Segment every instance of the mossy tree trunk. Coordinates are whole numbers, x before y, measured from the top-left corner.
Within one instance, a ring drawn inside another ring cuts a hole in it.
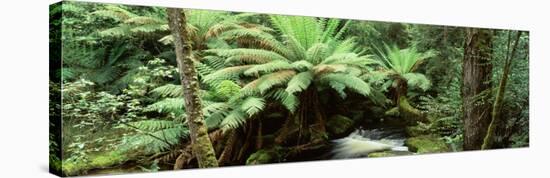
[[[494,147],[494,143],[496,142],[495,138],[497,126],[501,125],[504,121],[501,117],[501,112],[503,104],[504,94],[506,90],[507,83],[509,74],[511,70],[512,60],[515,56],[518,43],[521,35],[521,31],[518,31],[514,41],[514,46],[510,49],[511,37],[511,32],[509,32],[508,39],[508,43],[507,47],[508,51],[506,55],[505,62],[502,75],[500,80],[499,85],[493,106],[491,116],[491,122],[487,130],[487,133],[484,139],[481,149],[490,149]]]
[[[198,161],[199,167],[217,167],[218,165],[213,147],[208,134],[207,128],[204,122],[203,117],[201,102],[199,95],[199,85],[196,70],[193,63],[191,47],[188,41],[189,37],[186,28],[186,19],[185,15],[181,9],[167,8],[168,22],[174,41],[175,50],[182,88],[184,96],[187,118],[187,122],[189,129],[193,153]]]
[[[491,120],[491,105],[487,100],[486,96],[490,96],[491,85],[492,63],[491,65],[493,47],[492,43],[493,31],[486,29],[477,29],[471,28],[466,30],[466,38],[464,50],[463,67],[463,78],[462,89],[463,107],[464,137],[464,150],[476,150],[480,149],[487,131],[487,128]]]
[[[422,122],[426,122],[426,118],[424,114],[419,110],[410,105],[410,104],[407,97],[408,87],[407,82],[402,78],[397,78],[395,82],[396,82],[396,93],[397,97],[396,102],[397,103],[399,112],[402,118],[404,118],[408,123],[409,121],[412,125],[419,121]]]

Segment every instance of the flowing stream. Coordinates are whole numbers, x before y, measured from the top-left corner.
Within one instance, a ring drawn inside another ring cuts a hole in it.
[[[412,154],[404,144],[406,138],[406,134],[402,129],[384,128],[368,129],[359,128],[346,137],[339,139],[333,140],[333,147],[331,151],[332,155],[332,159],[340,159],[351,158],[368,157],[368,153],[387,151],[394,155],[403,155]]]

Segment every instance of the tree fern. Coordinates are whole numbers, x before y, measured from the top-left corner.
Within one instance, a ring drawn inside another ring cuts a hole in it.
[[[225,34],[246,37],[248,41],[253,41],[264,44],[259,47],[213,50],[208,51],[227,60],[229,67],[204,77],[209,80],[216,79],[226,79],[230,76],[247,77],[256,78],[243,86],[241,90],[241,95],[246,96],[262,95],[277,100],[289,110],[294,111],[298,105],[296,94],[305,90],[313,83],[330,86],[343,96],[350,91],[369,96],[371,90],[370,85],[358,77],[370,71],[370,66],[376,64],[375,60],[356,52],[358,48],[353,39],[338,40],[336,36],[342,34],[348,22],[341,27],[340,21],[335,19],[317,19],[309,17],[270,16],[271,22],[281,35],[281,39],[273,38],[270,33],[264,32],[240,30],[229,31]]]

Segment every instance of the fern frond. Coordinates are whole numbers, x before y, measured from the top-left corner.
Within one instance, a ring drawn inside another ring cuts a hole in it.
[[[284,84],[290,80],[296,73],[295,71],[291,70],[283,70],[281,71],[264,75],[261,78],[257,79],[261,81],[257,84],[258,91],[263,94],[264,93],[275,86]]]
[[[270,98],[274,99],[278,101],[288,110],[292,113],[296,110],[298,106],[300,101],[299,100],[295,95],[289,93],[282,89],[277,89],[270,92],[265,95]]]
[[[128,125],[134,127],[135,129],[139,129],[143,131],[152,132],[170,128],[182,127],[183,126],[181,123],[177,123],[173,121],[165,120],[141,120],[143,121],[139,121],[128,123]]]
[[[215,102],[204,106],[202,110],[206,118],[207,117],[208,117],[215,113],[221,111],[226,110],[230,107],[229,106],[227,103],[223,102]]]
[[[343,84],[339,82],[335,81],[330,81],[329,84],[329,86],[333,89],[339,94],[341,98],[346,98],[347,96],[347,94],[345,92],[346,85]]]
[[[243,74],[249,76],[257,76],[261,74],[268,74],[273,72],[282,70],[293,69],[293,66],[289,63],[287,61],[281,60],[277,60],[267,63],[258,65],[254,65],[254,66],[246,70]]]
[[[351,23],[353,21],[351,20],[347,20],[343,26],[341,29],[340,27],[340,29],[333,38],[336,40],[340,40],[340,39],[346,31]]]
[[[236,49],[215,49],[207,50],[207,52],[211,52],[223,57],[227,57],[226,62],[230,63],[235,62],[250,63],[257,64],[261,64],[273,61],[287,61],[287,59],[279,54],[274,52],[260,49],[253,49],[240,48]]]
[[[319,40],[317,41],[324,43],[324,42],[328,42],[337,32],[337,29],[340,23],[340,20],[338,19],[331,18],[326,21],[326,25],[321,29],[323,29],[323,33]]]
[[[344,40],[339,42],[336,42],[336,46],[334,48],[332,53],[334,54],[345,53],[355,52],[355,50],[357,47],[357,43],[356,43],[354,38],[348,38]]]
[[[328,45],[324,43],[317,43],[307,50],[307,59],[305,59],[313,64],[318,64],[326,58],[327,56]]]
[[[225,130],[235,129],[245,124],[248,117],[247,117],[246,113],[245,113],[238,109],[231,111],[223,120],[221,123],[221,127]]]
[[[137,15],[126,10],[118,6],[112,5],[107,5],[109,6],[105,6],[105,10],[99,10],[92,13],[94,15],[113,19],[121,22],[130,18],[137,16]]]
[[[163,20],[161,20],[153,17],[141,16],[135,16],[137,17],[132,17],[124,21],[124,23],[129,24],[141,25],[152,24],[162,24],[167,23]]]
[[[311,83],[314,77],[312,72],[310,71],[305,71],[307,72],[302,72],[296,75],[288,82],[286,90],[289,94],[293,94],[297,92],[300,92],[306,89]]]
[[[292,36],[283,36],[286,40],[285,42],[288,47],[288,49],[291,51],[285,56],[292,61],[297,61],[307,59],[307,49],[300,45],[300,44],[298,40]]]
[[[229,80],[233,79],[238,78],[240,74],[254,66],[252,65],[241,65],[243,66],[238,66],[228,67],[217,71],[204,77],[204,82],[209,83],[215,83],[216,81]]]
[[[431,82],[430,81],[425,75],[418,73],[408,73],[403,75],[403,78],[405,78],[407,82],[407,85],[411,87],[417,87],[424,91],[428,90],[431,86]]]
[[[118,37],[130,35],[130,30],[131,32],[132,27],[128,25],[122,25],[115,27],[104,30],[99,32],[99,35],[103,37]]]
[[[344,72],[347,70],[347,66],[343,64],[320,64],[313,67],[313,71],[315,75],[319,75],[327,73],[335,73]]]
[[[205,34],[205,39],[208,39],[219,36],[221,34],[228,31],[239,28],[240,26],[234,23],[222,22],[215,24],[209,28],[207,32]]]
[[[154,89],[149,92],[152,93],[157,96],[164,97],[172,97],[170,98],[182,97],[183,95],[182,89],[180,85],[168,84],[161,86]]]
[[[133,33],[140,33],[145,34],[152,33],[160,31],[166,31],[168,30],[168,26],[167,25],[151,24],[146,24],[144,25],[140,25],[132,28],[129,30]]]
[[[239,109],[247,113],[249,117],[250,117],[258,113],[264,109],[265,107],[265,101],[263,98],[255,97],[247,97],[242,103]]]
[[[309,62],[305,60],[302,60],[294,62],[291,64],[293,66],[291,67],[299,71],[304,71],[311,70],[313,68],[313,64],[312,64]]]
[[[320,81],[324,83],[328,83],[331,87],[338,91],[339,90],[341,90],[342,85],[351,90],[362,95],[367,96],[371,93],[371,89],[369,84],[357,77],[352,75],[339,73],[330,73],[332,74],[328,74],[321,76]]]
[[[160,113],[173,113],[177,115],[180,115],[184,113],[184,99],[182,98],[166,98],[162,100],[147,106],[146,110],[149,111],[156,111]]]

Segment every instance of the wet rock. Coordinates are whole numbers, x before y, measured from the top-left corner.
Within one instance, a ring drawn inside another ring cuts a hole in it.
[[[354,126],[354,121],[349,118],[345,116],[339,115],[335,115],[331,117],[327,121],[326,125],[327,129],[328,130],[330,135],[334,137],[339,137],[344,136],[350,133],[352,130]]]

